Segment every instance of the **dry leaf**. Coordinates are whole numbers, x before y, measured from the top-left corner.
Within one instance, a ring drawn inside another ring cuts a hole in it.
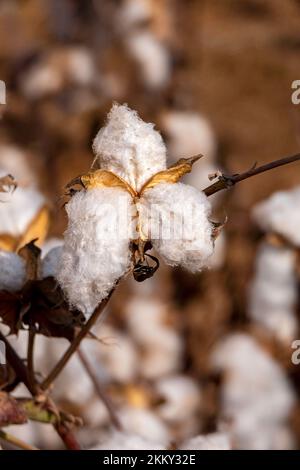
[[[124,180],[118,176],[111,172],[107,170],[100,170],[102,169],[87,173],[80,178],[83,185],[86,189],[89,189],[105,187],[117,187],[125,190],[130,193],[133,198],[137,195],[133,188]]]
[[[174,183],[178,182],[181,177],[190,172],[191,172],[193,164],[200,159],[203,155],[197,155],[187,159],[181,158],[177,163],[166,170],[161,171],[152,176],[144,185],[140,192],[141,196],[145,191],[154,187],[159,184],[164,183]]]
[[[27,228],[25,233],[20,238],[17,250],[21,248],[25,245],[29,243],[33,240],[36,240],[36,244],[41,247],[46,238],[48,233],[50,220],[49,207],[45,206],[40,209],[40,210],[36,216],[31,222]]]

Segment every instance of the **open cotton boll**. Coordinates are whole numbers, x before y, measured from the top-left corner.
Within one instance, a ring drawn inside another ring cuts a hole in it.
[[[288,191],[282,191],[274,193],[270,198],[254,207],[253,214],[254,218],[257,224],[265,231],[272,231],[286,238],[290,242],[300,247],[300,213],[299,209],[300,205],[300,187],[296,187],[295,189]]]
[[[149,20],[150,20],[152,12],[151,9],[151,2],[148,0],[125,0],[122,5],[118,19],[121,28],[127,30],[127,29],[144,23]]]
[[[70,304],[76,307],[86,314],[91,314],[100,302],[106,297],[117,281],[127,270],[130,264],[129,241],[131,237],[132,223],[132,204],[130,195],[126,192],[117,188],[99,188],[86,191],[78,192],[69,202],[66,207],[69,221],[61,257],[57,278],[67,297]]]
[[[204,162],[214,163],[217,147],[217,143],[215,134],[208,120],[199,113],[172,110],[172,111],[165,112],[162,116],[162,126],[169,140],[168,149],[172,159],[176,160],[179,158],[200,154],[204,155]]]
[[[207,197],[202,193],[190,186],[180,183],[172,184],[166,183],[162,183],[151,189],[147,190],[141,199],[138,208],[140,216],[140,222],[143,234],[148,236],[152,241],[154,247],[159,253],[167,264],[174,266],[179,265],[193,272],[200,271],[208,262],[208,258],[212,255],[214,248],[212,236],[212,226],[208,218],[210,213],[211,207]]]
[[[212,363],[216,370],[225,372],[225,381],[221,390],[221,397],[222,415],[230,423],[230,429],[235,446],[240,449],[257,449],[261,448],[270,449],[275,449],[275,437],[281,429],[285,427],[295,401],[294,391],[280,366],[263,350],[253,338],[246,334],[232,334],[217,346],[212,356]]]
[[[42,260],[41,271],[41,277],[42,279],[48,277],[55,277],[57,276],[63,249],[62,245],[57,247],[53,248],[52,248]]]
[[[231,450],[231,446],[229,436],[223,433],[211,433],[213,434],[201,435],[188,439],[179,445],[179,450]]]
[[[159,406],[158,411],[159,415],[164,419],[171,422],[178,422],[187,420],[195,415],[201,403],[201,392],[199,387],[193,379],[184,375],[176,375],[174,376],[164,377],[156,383],[156,389],[159,395],[163,398],[163,403]]]
[[[133,33],[126,39],[126,43],[129,53],[138,64],[145,84],[148,88],[155,89],[159,89],[165,87],[169,82],[171,75],[171,59],[169,51],[165,45],[150,31],[143,30],[138,32],[138,30]]]
[[[14,253],[0,250],[0,290],[6,290],[10,292],[14,292],[20,290],[23,286],[25,282],[26,278],[26,272],[25,263],[21,257]],[[0,315],[1,317],[1,310]]]
[[[136,112],[130,109],[125,105],[114,104],[108,116],[107,124],[98,132],[93,144],[93,148],[102,169],[111,171],[125,180],[136,190],[139,191],[144,183],[154,174],[162,170],[166,169],[166,149],[161,136],[158,131],[154,130],[154,125],[150,123],[146,123],[140,118]]]
[[[62,246],[64,242],[62,238],[51,237],[45,241],[41,247],[42,253],[42,257],[45,258],[48,253],[53,249],[58,247],[62,247]]]
[[[133,433],[115,431],[100,443],[89,450],[163,450],[166,448],[155,441],[148,440],[138,435]]]
[[[260,248],[257,256],[255,277],[250,288],[249,307],[249,317],[265,328],[282,341],[290,342],[296,336],[298,325],[296,314],[296,307],[298,295],[295,271],[296,261],[296,255],[290,248],[275,247],[267,243],[263,243]]]
[[[170,441],[170,434],[168,429],[161,419],[152,411],[145,409],[127,406],[119,411],[119,417],[124,428],[129,434],[133,433],[144,439],[151,441],[159,442],[162,446],[166,446]]]
[[[15,236],[19,236],[23,234],[28,227],[30,223],[38,213],[45,203],[45,199],[39,191],[33,188],[25,188],[19,187],[11,194],[7,194],[6,201],[0,204],[0,233]]]
[[[130,339],[125,335],[116,330],[111,327],[106,326],[102,326],[99,333],[105,344],[104,344],[99,347],[98,358],[101,365],[105,370],[109,380],[114,380],[123,383],[133,382],[137,374],[139,361],[138,355],[134,345]]]
[[[16,146],[8,144],[0,144],[0,175],[4,176],[8,174],[14,175],[13,176],[18,183],[18,185],[26,185],[35,183],[35,178],[32,170],[29,165],[28,160],[28,155],[21,149]]]

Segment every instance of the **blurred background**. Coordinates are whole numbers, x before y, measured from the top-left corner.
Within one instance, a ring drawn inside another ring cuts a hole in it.
[[[231,174],[298,152],[300,139],[300,106],[292,103],[292,82],[300,78],[300,0],[205,0],[2,0],[0,4],[0,78],[7,86],[6,105],[0,105],[0,171],[14,175],[19,185],[18,191],[31,189],[14,212],[16,228],[21,213],[34,206],[21,228],[22,233],[43,207],[49,208],[50,219],[45,235],[45,252],[60,242],[67,223],[62,198],[65,184],[90,168],[93,159],[91,144],[113,102],[127,103],[146,121],[154,122],[166,141],[170,161],[200,153],[205,154],[187,180],[201,190],[210,184],[208,176],[219,170]],[[262,449],[300,448],[300,366],[292,363],[292,343],[299,338],[300,286],[299,239],[289,234],[300,232],[300,196],[294,188],[300,185],[300,167],[297,163],[248,180],[212,198],[215,220],[228,219],[209,269],[198,275],[162,266],[156,276],[142,284],[126,279],[113,297],[105,319],[95,330],[102,344],[86,342],[86,353],[125,430],[162,446],[184,443],[193,436],[212,434],[217,441],[215,447]],[[53,390],[59,404],[84,418],[85,424],[78,434],[86,448],[111,444],[111,421],[78,360],[74,358]],[[39,446],[57,448],[60,444],[53,431],[27,424],[11,430]],[[64,340],[41,339],[37,365],[41,370],[57,358],[67,344]],[[257,205],[282,189],[293,195],[277,210],[282,219],[273,226],[272,207]],[[7,226],[10,213],[2,216],[0,208],[0,234],[17,235]],[[6,237],[2,237],[1,248],[9,249]],[[286,224],[291,227],[282,235],[279,227]]]

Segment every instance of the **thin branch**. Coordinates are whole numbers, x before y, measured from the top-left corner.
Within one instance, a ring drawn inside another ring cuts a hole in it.
[[[25,442],[6,432],[0,429],[0,438],[9,443],[15,446],[24,450],[40,450],[35,447],[30,445]]]
[[[28,339],[27,358],[28,378],[29,382],[34,389],[36,386],[36,382],[34,368],[34,350],[35,336],[35,332],[31,330],[29,330],[28,335]]]
[[[109,398],[105,393],[101,386],[91,365],[87,358],[81,349],[78,349],[77,353],[81,362],[83,365],[87,373],[91,379],[94,385],[96,391],[99,397],[104,404],[108,412],[110,417],[113,424],[118,430],[122,430],[122,426],[120,422],[118,417],[115,412],[112,404]]]
[[[81,447],[72,431],[66,426],[62,423],[56,425],[55,428],[57,432],[63,441],[68,450],[81,450]]]
[[[233,186],[237,183],[244,180],[267,171],[274,169],[279,167],[293,162],[300,161],[300,154],[295,154],[295,155],[283,158],[266,164],[259,167],[254,167],[247,171],[243,173],[230,176],[224,175],[220,176],[218,180],[214,183],[203,190],[206,196],[210,196],[222,190],[227,189]]]
[[[6,349],[6,353],[7,361],[13,369],[17,376],[26,386],[32,395],[36,395],[37,391],[36,387],[31,384],[29,380],[28,374],[28,370],[21,359],[12,347],[6,337],[0,332],[0,340],[4,342]]]
[[[95,310],[87,322],[82,328],[72,342],[69,347],[66,351],[63,356],[52,370],[48,376],[41,385],[42,390],[47,390],[62,371],[72,356],[78,348],[81,342],[84,338],[89,332],[96,322],[106,306],[109,300],[115,289],[115,286],[106,298],[99,305]]]

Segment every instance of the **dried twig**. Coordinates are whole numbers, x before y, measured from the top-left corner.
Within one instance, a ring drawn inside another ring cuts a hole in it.
[[[122,426],[120,422],[118,417],[115,412],[112,404],[109,398],[105,393],[101,385],[98,380],[92,367],[82,350],[78,349],[77,353],[85,369],[92,381],[94,385],[96,391],[99,397],[104,404],[108,412],[110,417],[113,424],[118,430],[122,430]]]
[[[53,369],[48,376],[41,385],[42,390],[47,390],[62,371],[66,365],[69,360],[78,348],[81,342],[86,336],[97,321],[99,317],[103,311],[111,297],[115,289],[115,286],[106,298],[99,305],[95,310],[89,319],[79,332],[72,342],[69,347],[66,351],[63,356]]]
[[[300,161],[300,154],[296,154],[291,156],[280,159],[258,167],[254,166],[249,170],[243,173],[229,176],[225,175],[221,175],[216,182],[204,189],[203,191],[208,197],[222,190],[230,188],[239,182],[259,174],[279,167],[293,162]]]
[[[28,377],[28,379],[32,387],[35,388],[36,384],[35,374],[34,369],[34,350],[35,336],[35,332],[29,329],[28,336],[27,359]]]

